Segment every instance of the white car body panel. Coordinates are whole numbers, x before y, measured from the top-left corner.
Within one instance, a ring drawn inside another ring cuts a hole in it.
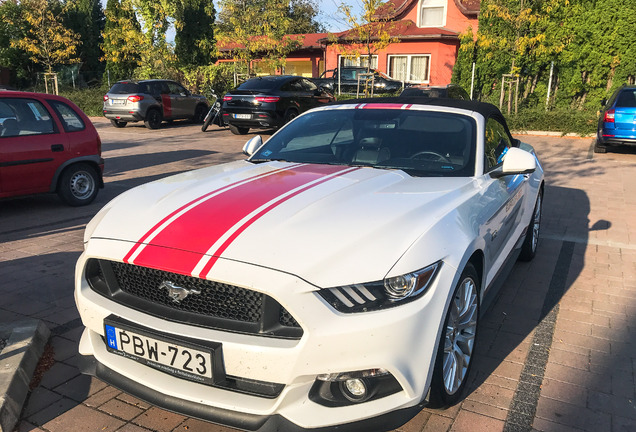
[[[239,161],[180,174],[140,186],[119,196],[100,211],[86,228],[86,247],[76,267],[76,303],[86,329],[80,343],[80,353],[146,387],[179,399],[231,411],[264,416],[278,415],[303,428],[320,428],[358,421],[420,404],[429,389],[442,326],[450,300],[463,268],[475,253],[483,255],[482,299],[525,236],[544,177],[540,164],[533,173],[495,178],[483,173],[484,159],[477,156],[473,177],[413,177],[400,170],[277,162],[257,163]],[[269,295],[291,314],[302,329],[302,337],[294,340],[201,327],[166,319],[117,303],[92,289],[85,274],[88,259],[123,262],[240,287]],[[162,334],[221,344],[226,375],[285,385],[276,398],[263,398],[188,381],[108,352],[103,341],[105,319],[113,314],[135,325]],[[322,289],[379,281],[419,270],[438,261],[442,265],[425,293],[415,300],[386,309],[357,313],[341,313],[317,293]],[[318,374],[385,368],[399,384],[402,391],[357,405],[329,407],[310,401],[307,396]],[[481,132],[486,122],[481,115],[454,108],[444,110],[472,117]],[[477,134],[477,155],[484,153],[483,134]],[[441,107],[412,106],[424,111]],[[335,106],[317,110],[353,109]],[[532,147],[521,145],[524,150],[533,153]]]

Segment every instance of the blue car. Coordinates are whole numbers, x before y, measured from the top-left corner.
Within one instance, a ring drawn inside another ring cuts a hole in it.
[[[597,134],[597,141],[595,147],[595,153],[605,153],[608,146],[619,145],[636,145],[636,86],[623,86],[617,90],[605,104],[600,113]]]

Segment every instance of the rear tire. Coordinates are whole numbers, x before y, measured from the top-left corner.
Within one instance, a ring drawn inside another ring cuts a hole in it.
[[[150,129],[160,129],[163,119],[161,113],[156,109],[152,109],[147,112],[145,121],[144,122],[145,126]]]
[[[110,121],[112,126],[113,126],[117,128],[124,128],[127,124],[127,122],[111,119]]]
[[[192,118],[193,123],[198,124],[202,124],[204,121],[207,110],[205,105],[197,105],[194,115],[193,120]]]
[[[58,196],[67,204],[73,206],[81,206],[89,204],[94,200],[97,195],[99,186],[99,176],[93,167],[84,163],[77,163],[65,169],[59,180],[57,190]]]
[[[540,191],[537,197],[533,213],[521,250],[518,260],[527,262],[532,260],[535,256],[539,239],[541,218],[542,214],[542,192]]]
[[[480,279],[474,266],[469,262],[462,272],[450,303],[442,329],[438,351],[435,363],[430,392],[430,407],[442,407],[454,405],[458,402],[467,383],[469,374],[473,361],[477,332],[480,307],[479,303]]]
[[[292,120],[293,119],[298,116],[298,112],[294,109],[289,109],[285,114],[284,118],[284,122],[285,124]]]
[[[606,153],[607,151],[607,147],[603,145],[600,144],[598,140],[595,142],[594,149],[594,153]]]
[[[229,127],[230,131],[234,134],[237,135],[244,135],[248,133],[249,132],[249,128],[245,127],[240,127],[230,124]]]

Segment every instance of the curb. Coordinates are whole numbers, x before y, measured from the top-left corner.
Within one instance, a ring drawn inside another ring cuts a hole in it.
[[[595,138],[597,134],[593,133],[581,136],[580,134],[574,133],[566,133],[555,131],[539,131],[517,130],[510,130],[511,134],[516,135],[532,135],[545,136],[562,137],[581,138],[585,139],[590,138]]]
[[[0,432],[12,432],[19,419],[23,405],[29,392],[29,386],[32,376],[42,354],[50,335],[48,327],[41,321],[33,319],[29,319],[11,323],[0,323],[0,339],[7,339],[7,344],[0,353]]]

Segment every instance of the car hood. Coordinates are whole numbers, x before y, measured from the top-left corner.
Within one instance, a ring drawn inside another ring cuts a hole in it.
[[[254,164],[243,160],[169,177],[135,188],[122,195],[100,212],[87,229],[87,237],[126,242],[124,257],[111,257],[135,264],[188,275],[213,278],[214,266],[225,260],[239,261],[296,275],[321,288],[338,283],[355,283],[381,280],[415,240],[476,192],[477,188],[471,178],[413,178],[402,171],[343,166],[296,164],[273,162]]]

